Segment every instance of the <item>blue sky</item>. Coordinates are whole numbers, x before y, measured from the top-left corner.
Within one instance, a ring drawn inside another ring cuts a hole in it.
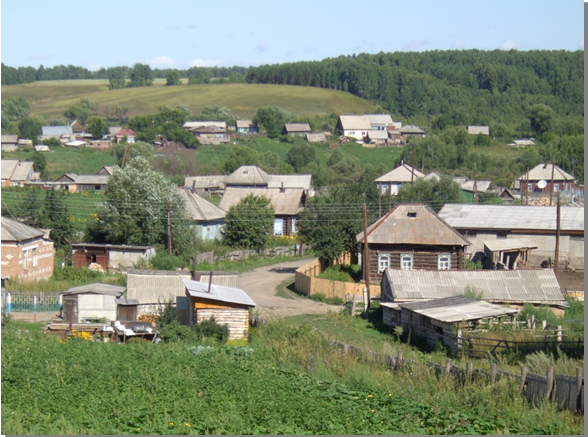
[[[584,4],[577,0],[500,0],[486,1],[462,0],[434,0],[319,1],[299,0],[295,2],[250,0],[246,1],[152,0],[80,0],[2,0],[1,5],[1,62],[11,66],[47,66],[72,64],[94,70],[103,67],[146,63],[155,68],[187,68],[191,66],[243,66],[313,60],[357,53],[462,49],[584,50]]]

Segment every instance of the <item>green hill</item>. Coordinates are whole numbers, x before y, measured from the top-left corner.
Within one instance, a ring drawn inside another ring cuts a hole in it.
[[[318,114],[363,113],[373,111],[377,108],[367,101],[346,92],[310,87],[256,84],[222,84],[165,86],[165,80],[156,80],[154,86],[149,87],[108,90],[108,80],[43,81],[17,85],[2,86],[2,101],[11,97],[24,97],[33,104],[32,115],[42,115],[48,120],[54,117],[63,117],[64,111],[82,98],[88,98],[98,105],[99,112],[103,114],[108,107],[113,108],[117,105],[126,105],[129,109],[128,117],[156,113],[161,105],[174,106],[185,105],[189,107],[192,113],[201,113],[205,106],[214,104],[229,108],[232,114],[242,118],[251,118],[259,107],[270,106],[279,106],[299,116]]]

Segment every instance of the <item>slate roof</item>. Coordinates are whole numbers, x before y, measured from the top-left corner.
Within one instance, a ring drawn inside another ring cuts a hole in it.
[[[78,175],[75,181],[75,185],[105,185],[109,182],[110,175]]]
[[[305,135],[308,142],[326,142],[326,137],[324,133],[315,133],[313,134],[309,133]]]
[[[69,125],[65,125],[67,126],[42,126],[42,136],[57,136],[68,135],[73,133],[72,127]]]
[[[28,240],[38,238],[44,236],[44,232],[3,216],[1,218],[1,242],[15,242]]]
[[[251,307],[255,307],[256,305],[253,301],[243,290],[235,288],[213,284],[204,283],[204,282],[182,279],[183,282],[186,288],[186,295],[198,298],[205,299],[248,306]],[[207,292],[210,286],[210,293]]]
[[[437,214],[455,229],[464,229],[543,230],[556,231],[556,206],[488,205],[446,204]],[[573,207],[561,207],[560,216],[560,230],[565,231],[584,231],[584,209]]]
[[[552,164],[539,164],[529,171],[528,179],[531,181],[542,180],[551,181],[552,173]],[[554,176],[554,181],[572,181],[574,180],[573,176],[563,170],[556,165],[553,172]],[[518,178],[518,181],[527,180],[527,176],[526,173]]]
[[[342,129],[347,130],[371,130],[371,125],[369,119],[364,115],[340,115],[339,119]]]
[[[226,133],[226,132],[225,128],[216,126],[214,125],[204,125],[206,126],[202,126],[195,128],[190,129],[191,132],[199,133],[200,134],[221,133]]]
[[[185,202],[186,211],[189,217],[196,221],[210,221],[224,219],[226,212],[197,194],[186,188],[179,188],[180,193]]]
[[[516,270],[404,270],[386,269],[383,280],[389,285],[394,301],[411,301],[437,299],[463,294],[468,286],[473,287],[478,292],[482,294],[482,299],[486,301],[508,303],[519,303],[526,302],[538,304],[546,304],[562,306],[568,306],[552,269]]]
[[[372,125],[383,125],[387,126],[390,125],[390,127],[393,123],[392,117],[388,114],[364,114],[364,115],[368,120],[371,126]]]
[[[398,130],[402,134],[422,134],[426,133],[423,130],[416,126],[412,125],[407,125]]]
[[[228,176],[226,177],[224,182],[226,186],[233,185],[258,186],[267,186],[269,175],[257,166],[250,165],[246,165],[240,167]]]
[[[285,130],[289,133],[304,132],[311,132],[311,128],[309,124],[307,123],[286,123],[284,126]]]
[[[388,139],[388,131],[384,130],[368,130],[367,135],[370,139],[374,139],[383,140]]]
[[[96,283],[84,285],[81,286],[73,287],[61,294],[68,295],[79,294],[86,293],[108,295],[114,296],[118,297],[122,295],[126,289],[126,287],[111,285],[112,284]]]
[[[227,211],[232,207],[236,205],[244,198],[251,194],[255,196],[263,196],[269,199],[274,209],[275,215],[296,215],[304,208],[301,206],[302,197],[304,193],[303,189],[299,188],[280,190],[282,189],[254,188],[245,188],[227,187],[219,205],[220,208]]]
[[[477,183],[477,192],[486,193],[489,189],[492,182],[487,180],[478,180]],[[469,180],[464,182],[461,184],[461,189],[465,191],[472,192],[473,192],[473,188],[474,182],[473,180]]]
[[[12,181],[25,181],[29,179],[29,174],[34,171],[34,161],[7,160],[2,159],[1,162],[1,179],[8,179]]]
[[[411,244],[468,246],[470,242],[436,215],[432,210],[425,205],[419,204],[400,204],[367,228],[368,244]],[[361,243],[364,241],[364,233],[360,232],[356,237],[357,241]]]
[[[236,127],[237,129],[242,128],[248,129],[254,126],[254,123],[250,120],[236,120]]]
[[[285,188],[301,188],[307,190],[312,189],[312,175],[298,174],[292,175],[269,175],[268,180],[268,188],[281,188],[282,186]]]
[[[378,183],[399,182],[405,183],[411,181],[412,173],[412,167],[406,164],[402,164],[389,172],[385,174],[374,180],[374,182]],[[414,180],[426,176],[415,168],[414,170]]]
[[[204,126],[216,126],[221,128],[226,129],[226,122],[224,121],[188,121],[184,123],[183,127],[188,130],[190,130]]]
[[[12,143],[17,144],[18,142],[18,135],[1,135],[0,137],[0,141],[2,144],[7,143]]]
[[[184,182],[185,187],[198,189],[217,188],[224,188],[224,182],[227,176],[223,175],[208,175],[206,176],[200,176],[186,177]]]

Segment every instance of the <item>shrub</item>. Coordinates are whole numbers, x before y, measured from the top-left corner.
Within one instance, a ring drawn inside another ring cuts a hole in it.
[[[157,325],[161,328],[174,323],[175,322],[179,323],[179,319],[177,314],[177,310],[175,306],[171,300],[167,300],[163,305],[158,311],[157,314],[158,320]]]
[[[175,320],[170,323],[166,325],[159,327],[159,336],[163,341],[168,342],[174,342],[185,341],[189,340],[194,339],[194,332],[187,326],[181,325],[179,321]]]
[[[334,265],[329,267],[318,276],[319,278],[324,279],[345,282],[357,282],[354,278],[358,273],[359,269],[357,268],[360,266],[350,265]]]
[[[195,334],[199,337],[208,338],[214,338],[220,342],[223,343],[228,339],[229,335],[229,329],[227,325],[221,325],[216,322],[214,316],[209,319],[201,322],[194,326],[194,330]]]

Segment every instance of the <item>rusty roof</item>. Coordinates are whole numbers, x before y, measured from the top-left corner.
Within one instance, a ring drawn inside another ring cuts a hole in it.
[[[427,300],[462,295],[468,287],[473,287],[476,292],[482,293],[482,299],[490,302],[509,303],[528,303],[567,306],[563,293],[552,269],[490,270],[406,270],[386,269],[383,281],[389,283],[392,296],[394,301],[408,301]]]
[[[368,243],[385,244],[410,244],[467,246],[471,243],[458,232],[450,226],[425,205],[421,204],[399,204],[391,211],[367,228]],[[362,231],[356,238],[359,243],[364,242],[364,235]]]

